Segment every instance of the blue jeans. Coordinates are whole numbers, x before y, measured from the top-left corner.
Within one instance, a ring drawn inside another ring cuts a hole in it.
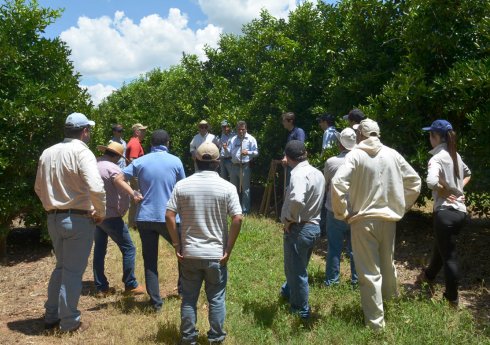
[[[243,164],[240,168],[240,164],[233,164],[232,167],[230,177],[230,182],[236,186],[239,195],[241,199],[241,205],[243,214],[247,214],[250,213],[250,183],[251,173],[249,164]],[[242,171],[242,190],[240,194],[240,174]]]
[[[137,221],[137,227],[140,234],[144,264],[146,287],[147,292],[150,297],[150,303],[155,310],[160,310],[163,304],[163,302],[160,296],[158,276],[158,242],[160,234],[168,243],[172,244],[172,241],[165,223],[161,222],[155,222]],[[181,283],[180,264],[179,267],[179,273],[178,286],[179,294],[181,291]],[[177,227],[180,234],[180,225],[178,222]]]
[[[291,224],[289,233],[284,232],[284,265],[286,280],[281,289],[281,293],[285,298],[289,300],[291,312],[299,314],[301,318],[308,318],[310,314],[310,310],[308,302],[309,289],[307,268],[313,249],[313,247],[320,234],[320,229],[318,225],[308,223],[298,224]]]
[[[231,174],[232,166],[231,158],[226,159],[222,157],[220,159],[220,176],[224,179],[229,181],[230,179]]]
[[[339,283],[340,271],[340,259],[344,241],[345,238],[347,245],[347,251],[350,260],[351,278],[351,284],[355,285],[358,281],[357,273],[356,273],[352,249],[351,242],[351,237],[350,226],[345,222],[337,219],[336,220],[332,211],[327,210],[327,227],[328,251],[326,261],[326,277],[325,284],[328,286]]]
[[[94,240],[94,247],[93,270],[95,286],[98,291],[103,291],[109,289],[109,283],[104,273],[104,264],[107,248],[109,236],[118,246],[122,254],[123,274],[122,279],[126,289],[132,289],[137,287],[138,283],[134,274],[136,250],[129,233],[128,228],[121,217],[106,218],[102,223],[96,226]]]
[[[48,214],[47,220],[49,233],[56,258],[56,266],[52,273],[48,286],[48,296],[45,306],[46,311],[45,318],[45,323],[54,323],[60,320],[60,329],[63,331],[68,331],[78,327],[80,320],[80,312],[77,308],[82,288],[82,276],[86,268],[91,250],[94,236],[95,224],[91,218],[83,215],[64,213],[58,213],[56,214]]]
[[[182,344],[196,344],[198,336],[198,332],[195,327],[197,316],[197,304],[203,280],[205,284],[205,291],[209,307],[208,314],[210,329],[207,333],[208,342],[219,342],[225,340],[226,334],[223,328],[226,313],[225,300],[225,294],[227,279],[227,267],[220,265],[219,260],[203,259],[184,259],[181,265],[182,271],[182,286],[181,325]]]

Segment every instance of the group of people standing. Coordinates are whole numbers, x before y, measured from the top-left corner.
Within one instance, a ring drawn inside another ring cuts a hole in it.
[[[190,149],[196,172],[187,178],[181,160],[167,151],[170,137],[165,130],[154,130],[151,135],[151,151],[145,155],[141,144],[147,128],[141,124],[132,125],[133,136],[127,144],[122,138],[122,125],[114,125],[112,138],[108,145],[97,146],[103,155],[97,159],[87,146],[94,123],[83,114],[73,113],[65,119],[65,140],[45,150],[39,160],[35,189],[48,214],[48,230],[53,243],[57,263],[49,281],[44,328],[64,332],[83,331],[89,322],[82,322],[77,307],[82,285],[81,279],[95,238],[93,272],[98,295],[115,293],[104,274],[104,260],[109,236],[117,244],[123,254],[123,280],[126,293],[134,295],[149,293],[151,311],[161,311],[163,303],[159,291],[157,262],[159,235],[174,247],[178,263],[178,293],[182,297],[181,326],[182,343],[195,344],[198,334],[195,327],[197,298],[203,281],[209,305],[209,342],[221,342],[226,336],[224,329],[227,270],[226,266],[240,231],[243,215],[250,212],[250,163],[258,154],[257,140],[247,132],[247,123],[238,121],[235,134],[226,120],[221,122],[222,134],[216,137],[209,132],[209,124],[204,120],[199,123],[199,133],[191,140]],[[384,326],[383,300],[396,296],[396,271],[394,263],[395,225],[411,207],[420,193],[421,178],[399,153],[380,142],[380,128],[376,122],[367,118],[356,108],[343,118],[351,124],[338,134],[333,116],[326,114],[317,119],[324,132],[322,149],[338,144],[340,153],[326,161],[323,173],[308,163],[304,131],[296,126],[294,113],[283,113],[281,120],[289,134],[282,162],[289,170],[288,184],[280,218],[284,226],[284,265],[286,281],[279,290],[294,312],[306,320],[310,317],[308,277],[307,268],[315,242],[319,236],[322,209],[326,208],[328,247],[325,286],[339,284],[340,257],[345,239],[351,261],[351,284],[359,286],[366,325],[381,330]],[[428,186],[433,190],[436,240],[431,264],[419,275],[419,281],[431,284],[441,267],[445,268],[446,284],[445,299],[456,305],[458,276],[454,240],[464,223],[466,212],[463,189],[470,178],[470,172],[457,153],[455,135],[450,122],[438,119],[429,128],[433,157],[429,163]],[[146,287],[137,282],[134,274],[135,248],[123,219],[128,209],[135,209],[135,222],[141,238]],[[129,199],[139,206],[129,208]],[[227,216],[233,219],[229,230]]]

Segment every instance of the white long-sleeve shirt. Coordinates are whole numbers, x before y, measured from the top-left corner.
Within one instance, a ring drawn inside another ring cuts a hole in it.
[[[46,211],[57,209],[64,209],[95,210],[98,216],[105,217],[106,209],[106,198],[104,186],[102,179],[99,173],[95,156],[90,150],[85,143],[77,139],[73,139],[65,138],[63,142],[54,145],[44,151],[39,160],[35,184],[35,191],[42,203]]]
[[[287,189],[285,199],[281,213],[281,222],[286,225],[293,223],[311,222],[309,223],[319,224],[325,189],[325,180],[323,174],[317,169],[311,166],[306,160],[298,164],[291,172],[290,183]]]
[[[358,220],[366,218],[378,218],[389,221],[399,221],[411,207],[416,200],[420,192],[421,180],[416,172],[397,151],[382,145],[378,137],[371,137],[362,141],[346,156],[344,165],[340,166],[332,181],[332,207],[336,218],[342,220],[347,219],[348,223],[352,223]],[[352,211],[347,210],[349,201]]]
[[[464,202],[459,199],[454,202],[447,201],[446,198],[440,197],[434,189],[439,183],[451,190],[453,194],[459,197],[463,195],[463,179],[471,175],[471,171],[462,160],[459,154],[457,154],[459,173],[460,178],[455,178],[453,161],[447,149],[447,143],[441,143],[429,152],[434,156],[429,161],[428,165],[427,184],[432,193],[434,204],[433,209],[436,210],[447,208],[453,208],[466,213],[466,207]]]

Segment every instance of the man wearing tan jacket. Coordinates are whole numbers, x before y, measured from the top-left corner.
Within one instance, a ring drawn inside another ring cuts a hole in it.
[[[396,224],[411,207],[420,193],[421,179],[415,171],[397,151],[383,145],[379,138],[380,132],[377,122],[366,118],[358,125],[354,126],[358,133],[358,145],[346,156],[345,163],[338,170],[332,181],[332,208],[337,219],[345,219],[351,226],[352,243],[355,265],[359,278],[361,301],[366,325],[376,330],[381,330],[385,327],[383,305],[383,301],[397,295],[396,278],[396,269],[393,261]]]

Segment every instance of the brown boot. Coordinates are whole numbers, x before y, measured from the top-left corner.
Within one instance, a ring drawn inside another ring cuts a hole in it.
[[[142,285],[138,285],[137,287],[133,288],[126,288],[125,290],[125,294],[134,296],[139,295],[141,295],[146,294],[146,290],[144,286]]]

